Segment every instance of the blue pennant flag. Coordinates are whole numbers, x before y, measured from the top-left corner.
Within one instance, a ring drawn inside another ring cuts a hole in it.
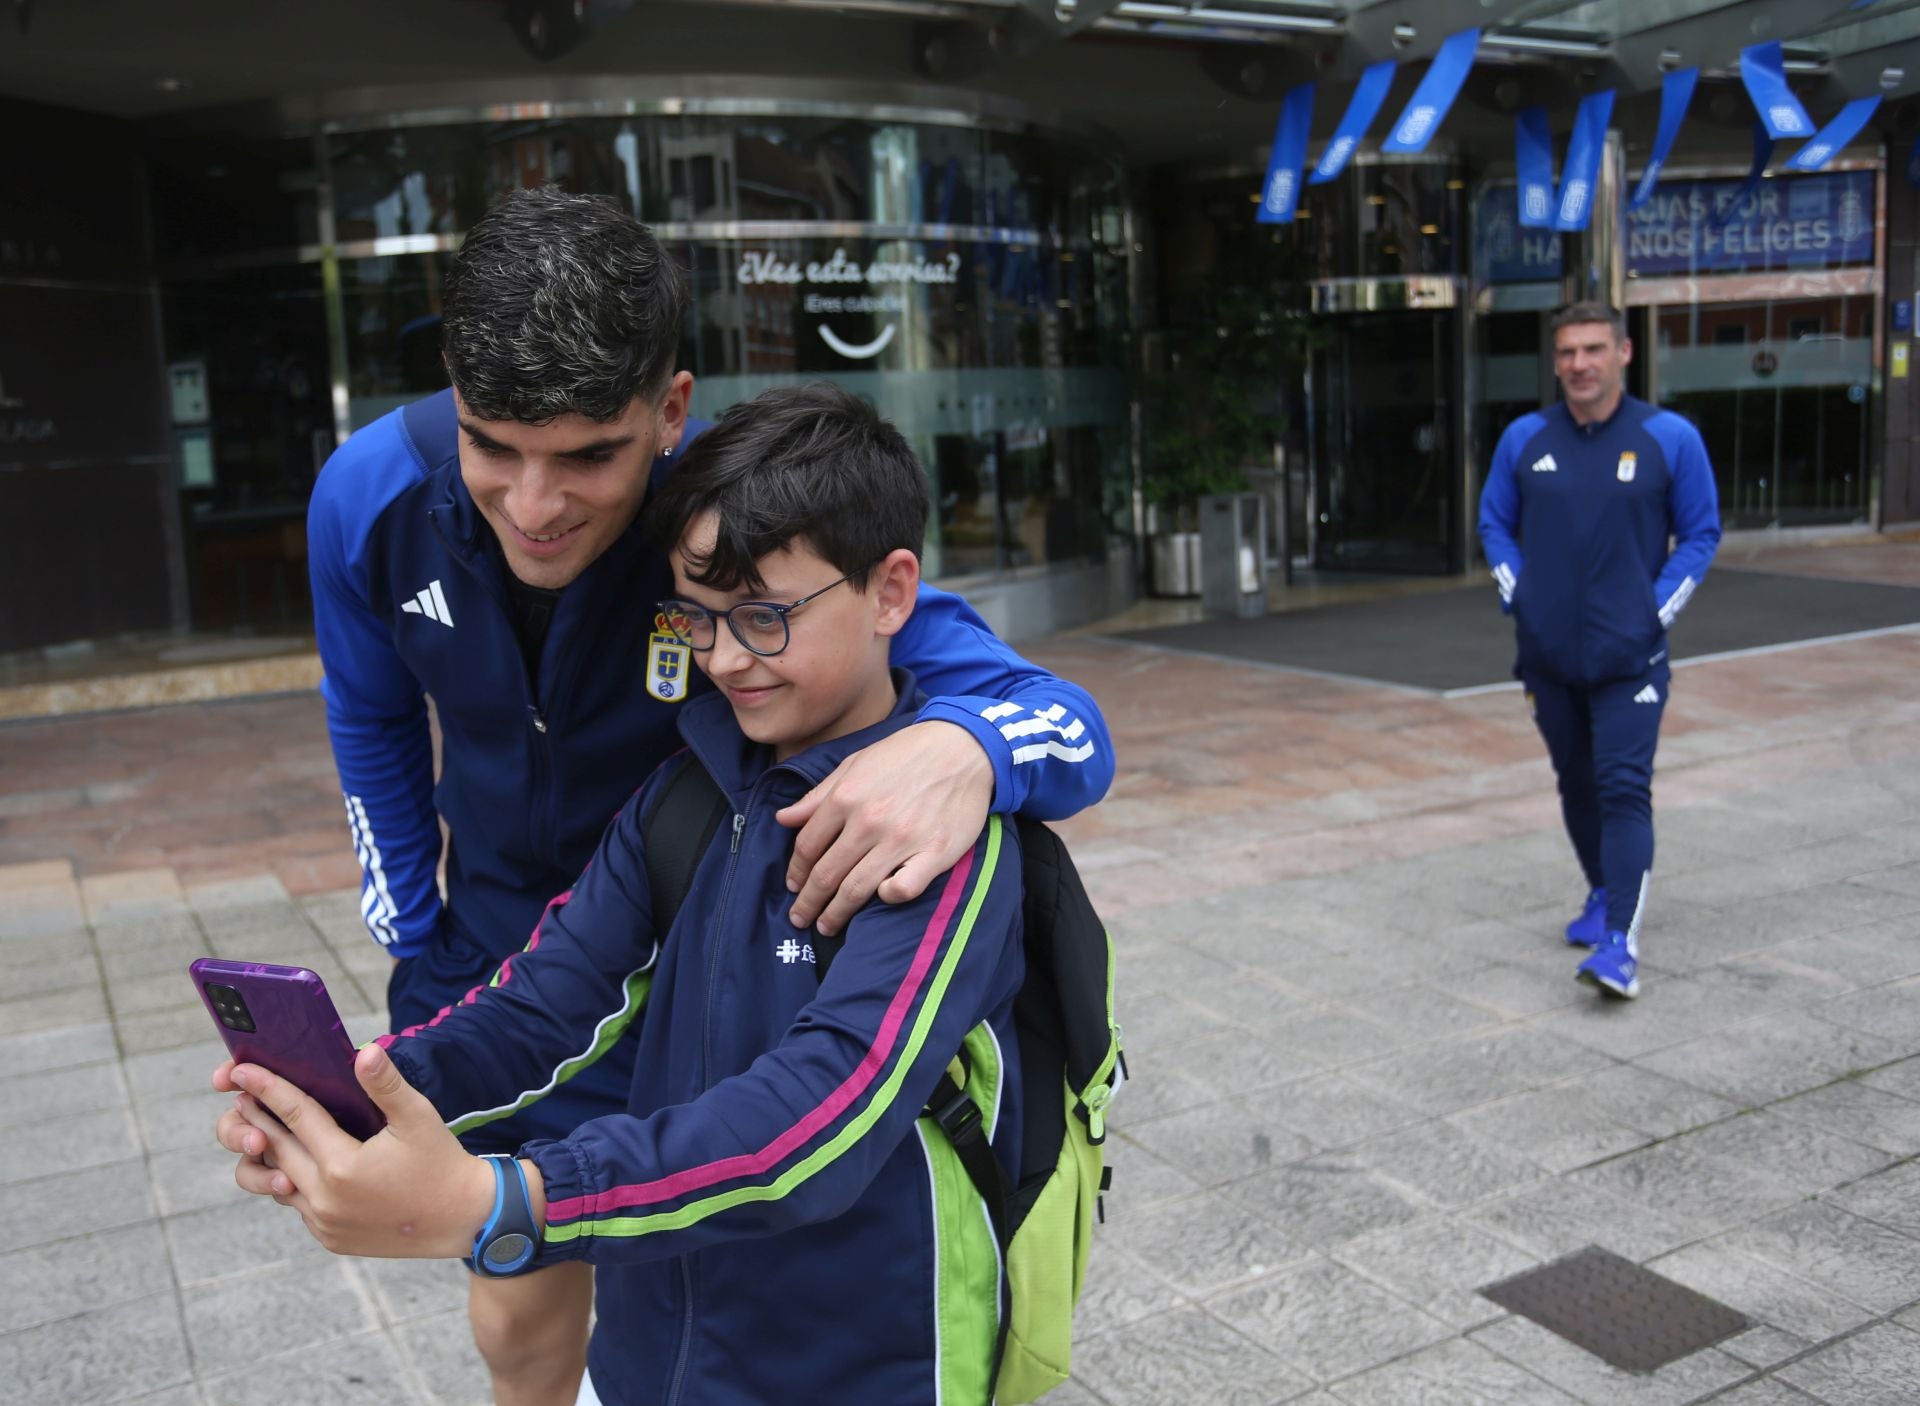
[[[1569,145],[1557,199],[1554,228],[1562,232],[1587,229],[1592,213],[1594,187],[1604,153],[1606,131],[1615,99],[1613,89],[1587,95],[1580,103]]]
[[[1336,178],[1344,169],[1378,113],[1391,87],[1396,65],[1394,60],[1384,60],[1368,66],[1362,75],[1333,135],[1309,179],[1309,184],[1323,184]]]
[[[1552,144],[1547,111],[1543,105],[1521,110],[1516,116],[1516,159],[1518,210],[1518,224],[1526,228],[1549,228],[1552,224],[1555,193]]]
[[[1863,129],[1881,102],[1880,96],[1876,95],[1851,101],[1785,164],[1788,169],[1807,172],[1819,171]]]
[[[1411,99],[1396,121],[1390,136],[1382,145],[1382,152],[1416,154],[1423,151],[1439,128],[1471,69],[1479,42],[1480,31],[1477,27],[1456,32],[1443,42]]]
[[[1726,204],[1710,214],[1706,222],[1707,230],[1717,230],[1723,228],[1742,213],[1762,180],[1774,147],[1774,140],[1765,124],[1756,120],[1753,127],[1754,156],[1749,173],[1739,188],[1731,195]]]
[[[1811,136],[1815,127],[1801,103],[1786,84],[1782,45],[1778,40],[1745,48],[1740,57],[1741,77],[1769,138],[1775,141],[1786,138]]]
[[[1628,204],[1629,209],[1637,209],[1650,199],[1657,185],[1660,173],[1672,149],[1698,81],[1699,69],[1695,67],[1668,73],[1663,80],[1660,114],[1654,144],[1639,182]]]
[[[1285,98],[1277,125],[1257,218],[1260,224],[1287,223],[1294,221],[1301,192],[1303,171],[1312,118],[1315,87],[1307,82],[1289,91]]]

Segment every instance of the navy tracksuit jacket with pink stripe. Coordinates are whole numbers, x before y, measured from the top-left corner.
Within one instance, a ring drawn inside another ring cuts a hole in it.
[[[744,738],[720,694],[689,700],[679,723],[691,752],[669,760],[615,818],[590,865],[495,980],[428,1026],[387,1040],[396,1064],[461,1133],[511,1114],[591,1063],[633,1025],[639,1037],[627,1110],[521,1149],[540,1166],[549,1200],[542,1261],[584,1259],[599,1266],[590,1377],[606,1406],[760,1406],[773,1402],[986,1403],[999,1283],[997,1252],[981,1201],[944,1137],[917,1118],[945,1067],[965,1045],[969,1085],[1005,1166],[1017,1168],[1021,1119],[1011,1004],[1024,976],[1016,832],[994,816],[969,855],[913,903],[869,905],[853,919],[825,980],[819,979],[810,935],[789,924],[784,877],[794,834],[772,818],[853,752],[913,722],[921,702],[907,673],[895,670],[902,697],[887,722],[774,765],[768,750]],[[669,934],[654,934],[642,840],[644,815],[674,766],[704,765],[732,802]]]

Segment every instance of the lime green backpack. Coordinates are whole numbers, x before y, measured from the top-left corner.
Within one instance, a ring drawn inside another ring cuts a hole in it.
[[[1111,1178],[1103,1159],[1107,1108],[1127,1075],[1113,1005],[1113,947],[1060,838],[1040,822],[1019,818],[1026,976],[1014,1010],[1022,1085],[1022,1155],[1018,1178],[1009,1179],[983,1134],[979,1108],[966,1091],[966,1052],[960,1051],[922,1114],[940,1126],[984,1201],[999,1245],[1004,1278],[994,1381],[996,1406],[1021,1406],[1063,1383],[1070,1375],[1073,1313],[1083,1286],[1093,1227]],[[666,932],[692,882],[693,873],[729,806],[700,764],[688,759],[648,815],[643,838],[657,931]],[[815,935],[817,973],[823,980],[840,942]]]

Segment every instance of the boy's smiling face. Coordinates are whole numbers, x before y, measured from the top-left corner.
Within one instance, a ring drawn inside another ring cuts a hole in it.
[[[742,585],[724,593],[693,580],[691,564],[705,562],[717,538],[718,519],[710,510],[691,519],[672,555],[676,597],[716,613],[748,601],[785,605],[822,592],[788,617],[788,646],[777,655],[763,656],[746,649],[724,621],[716,618],[713,648],[694,652],[699,666],[727,697],[740,728],[752,740],[772,746],[778,760],[885,719],[896,700],[887,665],[889,640],[910,617],[919,584],[919,562],[911,551],[897,548],[870,569],[863,590],[849,581],[824,589],[846,574],[800,538],[756,561],[763,586]]]

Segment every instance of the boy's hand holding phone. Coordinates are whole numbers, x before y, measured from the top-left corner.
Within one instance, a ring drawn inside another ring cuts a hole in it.
[[[334,1253],[387,1258],[460,1258],[468,1255],[495,1202],[495,1173],[485,1160],[465,1152],[428,1100],[408,1085],[385,1051],[375,1044],[359,1051],[353,1066],[358,1082],[388,1120],[385,1128],[364,1143],[342,1130],[322,1106],[298,1087],[256,1065],[225,1062],[213,1073],[214,1088],[238,1093],[234,1107],[221,1117],[217,1132],[222,1146],[241,1156],[235,1179],[243,1189],[294,1207],[318,1242]],[[535,1165],[524,1161],[536,1223],[544,1224],[543,1182]]]

